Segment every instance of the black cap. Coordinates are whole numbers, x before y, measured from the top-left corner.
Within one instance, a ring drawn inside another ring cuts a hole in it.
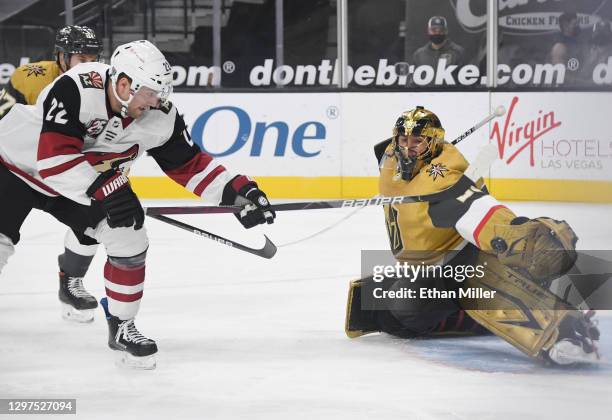
[[[433,16],[429,19],[428,24],[428,28],[441,28],[445,30],[447,29],[447,22],[445,17],[441,16]]]

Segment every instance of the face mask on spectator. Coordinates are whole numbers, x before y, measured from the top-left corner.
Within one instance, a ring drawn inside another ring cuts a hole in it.
[[[446,40],[447,36],[444,34],[430,34],[429,37],[430,41],[435,44],[441,44]]]

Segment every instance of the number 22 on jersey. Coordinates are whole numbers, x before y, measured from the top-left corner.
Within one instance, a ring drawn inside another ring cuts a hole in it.
[[[58,102],[55,97],[52,100],[51,106],[48,112],[45,117],[45,121],[53,121],[59,124],[64,124],[68,121],[65,117],[66,115],[66,111],[62,102]]]

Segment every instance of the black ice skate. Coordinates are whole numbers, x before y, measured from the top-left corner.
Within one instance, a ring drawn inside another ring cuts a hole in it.
[[[94,310],[98,305],[96,298],[86,291],[83,286],[81,277],[73,277],[67,276],[64,272],[60,271],[59,276],[59,290],[58,295],[62,308],[62,318],[71,321],[85,323],[92,322],[94,318]]]
[[[134,323],[134,319],[122,320],[109,313],[107,299],[103,298],[100,302],[104,310],[108,324],[109,330],[108,344],[111,349],[119,351],[120,357],[119,362],[128,367],[140,369],[154,369],[156,365],[155,353],[157,352],[157,347],[155,341],[145,337],[138,331]]]

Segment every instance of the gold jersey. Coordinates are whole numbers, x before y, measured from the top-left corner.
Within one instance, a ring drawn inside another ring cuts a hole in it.
[[[438,202],[425,202],[389,205],[384,206],[386,222],[391,248],[396,258],[401,261],[432,263],[440,259],[440,252],[461,249],[467,240],[485,251],[492,251],[490,242],[494,235],[496,225],[507,225],[517,216],[487,193],[486,189],[473,186],[458,197]],[[393,153],[393,144],[387,146],[380,169],[379,184],[379,192],[381,196],[427,195],[443,191],[458,183],[469,164],[456,147],[448,143],[444,143],[441,153],[427,164],[409,181],[403,180],[399,174],[397,160]]]
[[[0,94],[0,119],[17,103],[32,105],[36,103],[37,98],[40,92],[57,77],[61,74],[60,66],[54,61],[39,61],[41,62],[29,63],[18,67],[13,74],[8,84]]]

